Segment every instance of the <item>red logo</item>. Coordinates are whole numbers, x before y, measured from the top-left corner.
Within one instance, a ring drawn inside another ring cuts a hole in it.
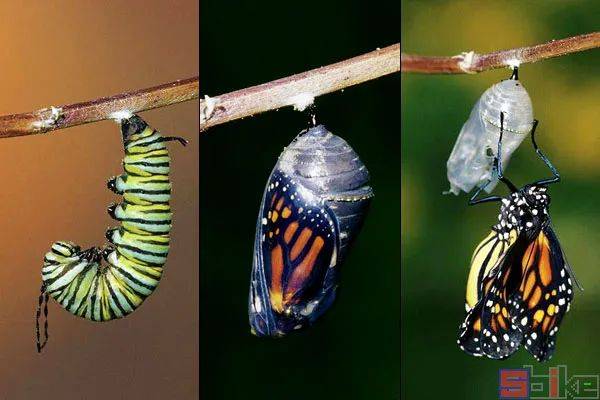
[[[500,369],[499,386],[499,397],[501,400],[506,399],[529,399],[529,392],[530,382],[528,369]]]
[[[551,400],[586,399],[600,399],[600,375],[596,374],[586,374],[570,375],[568,374],[566,365],[560,365],[553,367],[549,367],[544,373],[534,373],[532,365],[526,365],[521,369],[500,369],[499,382],[499,399],[504,400],[529,400],[540,399]]]

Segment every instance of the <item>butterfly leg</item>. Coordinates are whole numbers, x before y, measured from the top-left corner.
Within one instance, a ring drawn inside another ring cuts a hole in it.
[[[473,205],[487,202],[498,201],[499,201],[503,198],[499,196],[490,196],[478,199],[475,198],[480,194],[480,192],[483,190],[488,186],[491,181],[492,180],[488,180],[487,182],[478,187],[476,191],[473,195],[469,200],[469,205]]]
[[[494,169],[497,173],[498,179],[506,185],[512,193],[519,191],[514,184],[507,178],[503,175],[501,159],[502,140],[504,128],[504,112],[500,112],[500,132],[499,137],[497,154],[494,160]]]
[[[538,180],[533,184],[538,185],[545,185],[553,183],[556,183],[560,181],[560,176],[557,170],[541,150],[537,144],[535,140],[535,134],[537,126],[539,122],[538,120],[534,120],[532,129],[531,134],[531,138],[533,146],[537,154],[551,171],[555,177]]]
[[[514,186],[510,181],[502,175],[501,160],[500,162],[501,154],[501,144],[503,132],[504,113],[502,111],[500,117],[501,121],[501,125],[500,134],[498,145],[497,155],[494,159],[493,170],[498,175],[498,179],[502,181],[514,192],[517,189],[513,190]],[[476,198],[482,190],[490,184],[491,180],[489,178],[486,183],[478,187],[477,191],[474,194],[469,201],[469,205],[477,204],[494,201],[500,201],[502,198],[499,196],[490,196],[479,199]]]
[[[502,140],[504,128],[504,112],[500,112],[500,120],[501,124],[498,145],[497,154],[494,158],[493,168],[498,178],[498,180],[503,182],[509,189],[513,193],[518,191],[515,185],[507,178],[503,174],[501,160],[502,144]],[[496,201],[500,201],[503,197],[495,196],[490,196],[479,199],[475,199],[479,194],[492,180],[488,180],[485,184],[481,185],[470,199],[468,204],[471,205],[487,202]]]

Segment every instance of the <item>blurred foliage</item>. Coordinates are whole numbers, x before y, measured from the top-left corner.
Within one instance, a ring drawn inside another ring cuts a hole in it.
[[[281,151],[307,124],[307,116],[287,108],[215,127],[200,136],[200,325],[201,397],[209,399],[390,399],[399,397],[400,351],[399,335],[400,295],[400,214],[399,107],[400,75],[396,74],[317,98],[317,120],[348,141],[361,157],[371,174],[375,197],[361,233],[343,266],[339,296],[335,304],[314,327],[278,340],[261,339],[251,336],[248,323],[247,302],[256,220],[265,183]],[[200,93],[212,96],[265,82],[335,62],[396,43],[399,38],[399,5],[391,2],[371,2],[367,8],[358,1],[341,3],[312,1],[300,3],[207,0],[200,3]]]
[[[471,357],[461,352],[456,345],[456,336],[464,315],[464,297],[469,261],[473,250],[495,221],[498,206],[492,204],[467,207],[467,196],[441,196],[449,185],[446,179],[446,162],[455,140],[473,105],[486,88],[510,75],[508,70],[497,70],[474,75],[453,76],[404,74],[402,79],[402,395],[407,398],[453,398],[468,399],[497,398],[499,368],[512,368],[535,362],[524,349],[505,362]],[[600,341],[597,337],[600,321],[596,311],[600,306],[600,248],[597,244],[600,237],[598,205],[600,193],[597,189],[600,167],[599,125],[600,51],[594,50],[521,66],[520,76],[532,99],[535,117],[540,120],[538,142],[561,173],[563,182],[551,188],[553,222],[569,260],[586,291],[576,291],[573,307],[563,322],[554,358],[547,364],[537,365],[539,374],[551,365],[566,364],[570,373],[600,374]],[[599,1],[506,1],[502,2],[456,1],[402,1],[402,47],[404,52],[428,55],[452,55],[467,51],[486,52],[530,45],[598,30]],[[529,140],[514,154],[506,173],[518,186],[550,174],[535,155]]]

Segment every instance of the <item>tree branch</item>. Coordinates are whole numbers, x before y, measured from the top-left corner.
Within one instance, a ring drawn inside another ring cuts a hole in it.
[[[433,74],[445,73],[450,74],[475,73],[493,69],[533,62],[549,58],[556,57],[571,53],[578,52],[600,47],[600,31],[559,40],[554,40],[550,42],[533,46],[495,52],[487,54],[479,54],[471,52],[451,57],[431,57],[405,54],[401,54],[401,72],[411,72]]]
[[[295,105],[302,108],[315,97],[329,93],[386,75],[400,71],[400,43],[340,62],[259,85],[217,96],[212,98],[206,97],[200,100],[200,133],[216,125],[286,106]]]
[[[154,87],[116,95],[85,102],[55,107],[54,106],[27,113],[0,116],[0,138],[5,138],[42,133],[97,121],[114,118],[114,113],[126,111],[133,113],[166,106],[198,98],[199,92],[199,82],[198,77],[168,83]]]

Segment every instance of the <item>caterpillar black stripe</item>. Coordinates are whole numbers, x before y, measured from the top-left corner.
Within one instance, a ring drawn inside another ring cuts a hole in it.
[[[138,115],[120,121],[125,155],[123,160],[124,174],[110,179],[107,185],[112,191],[123,196],[123,203],[108,206],[109,215],[121,223],[120,227],[107,229],[106,236],[110,244],[84,250],[72,242],[56,241],[45,256],[42,271],[42,285],[36,317],[36,336],[38,353],[47,342],[47,320],[45,324],[45,337],[42,344],[40,336],[39,321],[42,306],[47,317],[47,301],[50,296],[72,314],[94,321],[106,321],[123,317],[134,311],[156,288],[160,280],[169,250],[170,233],[172,218],[169,202],[171,194],[171,184],[169,179],[170,159],[165,143],[174,139],[184,145],[188,142],[178,137],[164,137],[157,131],[148,126]]]

